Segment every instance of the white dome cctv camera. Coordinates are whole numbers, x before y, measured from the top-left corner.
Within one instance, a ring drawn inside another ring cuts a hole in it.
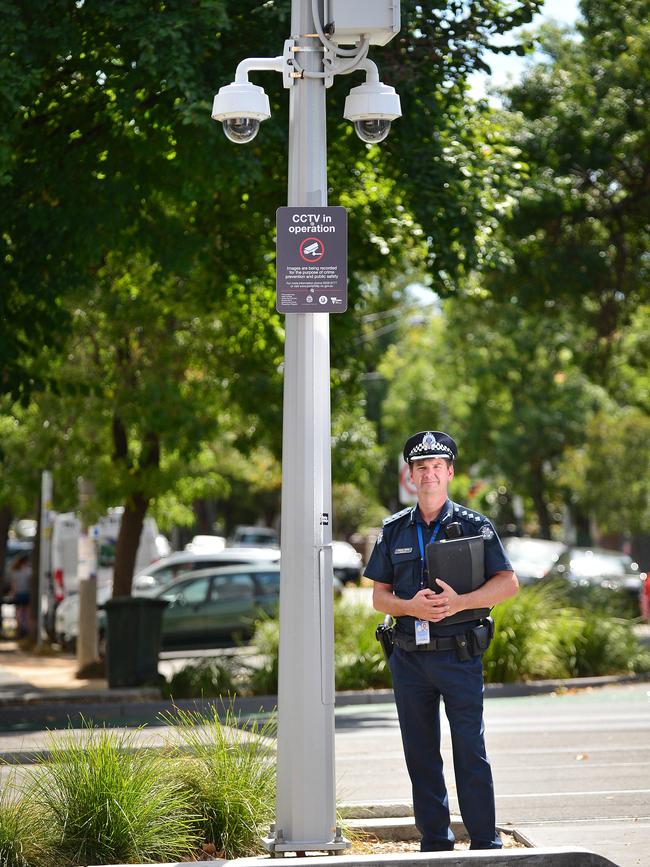
[[[355,132],[360,139],[368,144],[382,141],[387,137],[390,130],[391,122],[401,116],[401,110],[400,99],[394,88],[377,81],[367,82],[352,89],[346,99],[344,117],[354,123]]]
[[[253,140],[259,131],[260,123],[269,118],[271,114],[268,97],[262,88],[247,82],[236,82],[220,88],[214,99],[212,114],[213,119],[222,122],[225,135],[231,141],[235,143],[247,143]]]

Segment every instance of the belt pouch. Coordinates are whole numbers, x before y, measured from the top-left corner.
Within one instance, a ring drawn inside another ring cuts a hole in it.
[[[468,661],[472,658],[467,635],[465,633],[454,636],[456,647],[456,651],[459,661]]]
[[[472,628],[468,635],[471,646],[472,655],[479,655],[485,652],[489,647],[493,634],[493,630],[487,622],[484,622],[479,625]]]

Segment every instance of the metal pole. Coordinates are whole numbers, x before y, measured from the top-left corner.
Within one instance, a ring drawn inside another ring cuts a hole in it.
[[[339,836],[336,826],[334,762],[333,586],[331,547],[331,492],[329,314],[290,314],[286,316],[283,431],[282,534],[278,719],[276,824],[266,844],[273,852],[345,849],[349,844]],[[324,79],[297,79],[290,92],[288,205],[293,206],[327,206],[325,92]],[[315,34],[310,0],[292,0],[291,32],[296,41],[300,63],[307,70],[323,70],[323,49]]]
[[[52,510],[53,485],[52,474],[48,471],[43,471],[41,479],[41,510],[39,518],[39,532],[40,536],[39,549],[39,568],[38,593],[36,603],[36,648],[40,650],[43,640],[43,595],[50,586],[51,576]],[[49,597],[48,604],[53,604],[53,600]]]

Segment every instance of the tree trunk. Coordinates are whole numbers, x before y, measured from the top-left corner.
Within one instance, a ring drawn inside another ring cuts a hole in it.
[[[113,586],[113,597],[126,596],[131,595],[132,582],[136,557],[144,520],[149,502],[142,493],[135,493],[125,504],[116,545]]]
[[[197,534],[208,535],[212,534],[212,526],[213,522],[210,513],[211,511],[205,498],[196,498],[193,503],[193,510],[195,515]]]
[[[116,546],[113,585],[113,597],[127,596],[131,594],[132,582],[136,557],[144,520],[150,500],[150,496],[141,491],[137,491],[126,499]],[[160,458],[160,446],[158,434],[148,433],[144,438],[139,473],[145,474],[151,470],[159,468]],[[114,461],[128,460],[128,446],[125,430],[119,418],[115,418],[113,424],[113,435],[115,448]]]
[[[4,571],[8,534],[13,516],[11,508],[6,504],[0,507],[0,590],[3,589],[5,576]]]

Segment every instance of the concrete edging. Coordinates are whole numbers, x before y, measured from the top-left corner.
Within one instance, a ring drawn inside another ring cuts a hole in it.
[[[495,850],[474,850],[428,853],[413,852],[390,855],[336,855],[335,867],[364,867],[364,865],[377,865],[381,867],[419,867],[429,864],[439,867],[464,867],[469,864],[474,865],[489,865],[489,867],[527,867],[531,865],[535,867],[617,867],[613,862],[588,850],[577,847],[554,847],[554,848]],[[311,856],[291,859],[292,867],[332,867],[332,858],[328,856]],[[234,859],[220,863],[235,867],[269,867],[269,857],[258,858]]]

